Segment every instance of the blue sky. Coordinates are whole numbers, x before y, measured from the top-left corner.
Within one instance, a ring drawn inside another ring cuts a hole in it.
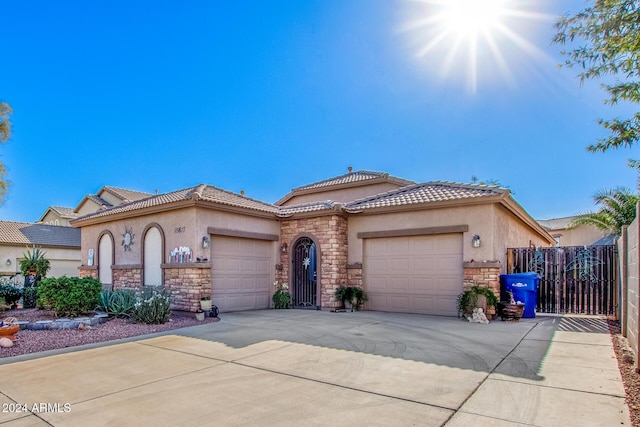
[[[36,221],[50,205],[75,207],[83,197],[107,185],[149,192],[165,192],[205,183],[273,203],[292,188],[347,172],[347,168],[381,171],[420,182],[436,180],[471,182],[472,176],[499,181],[515,192],[515,198],[536,220],[566,216],[592,209],[591,197],[597,190],[619,186],[636,187],[636,173],[625,166],[635,148],[598,154],[587,153],[584,147],[605,134],[596,121],[632,111],[631,106],[603,106],[604,94],[595,82],[580,86],[575,70],[558,69],[560,47],[551,44],[554,18],[532,19],[534,13],[552,16],[579,11],[585,4],[580,0],[511,1],[525,16],[504,16],[501,21],[517,38],[495,34],[498,57],[480,43],[476,62],[470,60],[469,48],[455,49],[455,29],[424,55],[425,47],[438,36],[437,25],[415,27],[412,22],[433,16],[435,6],[408,0],[222,1],[26,1],[1,3],[0,35],[3,45],[0,72],[0,100],[12,104],[13,137],[0,148],[0,159],[7,167],[13,185],[0,211],[0,220]]]

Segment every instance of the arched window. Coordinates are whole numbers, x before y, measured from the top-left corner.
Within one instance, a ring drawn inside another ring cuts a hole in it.
[[[98,273],[100,282],[104,285],[112,286],[113,282],[112,275],[113,255],[113,239],[110,233],[105,233],[99,238],[98,253]]]
[[[147,230],[144,236],[144,256],[143,260],[144,274],[144,286],[162,286],[163,284],[161,264],[162,264],[163,252],[163,237],[160,229],[156,226],[150,226]]]

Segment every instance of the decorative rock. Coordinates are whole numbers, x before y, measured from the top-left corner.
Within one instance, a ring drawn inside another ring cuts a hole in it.
[[[485,314],[484,315],[484,310],[480,307],[476,308],[474,308],[473,311],[472,317],[467,318],[469,322],[475,323],[479,323],[488,324],[489,322]]]
[[[3,348],[8,348],[12,347],[14,343],[13,342],[11,339],[4,337],[2,338],[0,338],[0,347]]]

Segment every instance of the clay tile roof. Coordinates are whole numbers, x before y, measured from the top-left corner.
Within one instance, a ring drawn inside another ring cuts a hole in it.
[[[135,201],[143,199],[153,195],[150,193],[140,192],[138,191],[125,189],[109,186],[104,186],[103,189],[112,193],[125,202]]]
[[[50,206],[49,209],[53,211],[58,215],[61,217],[67,217],[74,218],[78,215],[74,212],[74,208],[66,207],[54,206]]]
[[[94,195],[87,195],[86,198],[87,199],[91,200],[101,206],[108,207],[106,208],[113,206],[111,203],[104,199],[98,196]]]
[[[362,170],[362,171],[351,172],[346,174],[299,187],[293,189],[292,192],[326,187],[372,180],[380,178],[385,178],[390,177],[388,173],[379,172]],[[407,181],[408,184],[413,182]]]
[[[151,207],[159,206],[187,200],[202,200],[235,207],[242,207],[260,211],[276,213],[277,209],[275,206],[215,187],[204,184],[167,193],[156,195],[152,195],[146,198],[116,206],[94,213],[83,216],[79,220],[91,218],[97,218],[124,212],[130,212]]]
[[[80,248],[80,229],[77,229],[69,227],[6,221],[0,221],[0,243],[5,244],[17,244],[47,246],[58,246],[75,247]]]
[[[400,189],[365,198],[346,204],[345,207],[348,212],[351,212],[374,208],[396,206],[402,206],[444,201],[448,201],[490,196],[499,195],[508,190],[500,187],[472,184],[465,184],[441,181],[435,181],[426,183],[411,185]]]
[[[287,217],[299,213],[304,213],[324,210],[328,210],[335,209],[337,203],[329,200],[323,201],[312,202],[305,204],[296,205],[288,206],[283,206],[279,207],[278,214],[279,217]]]
[[[231,206],[243,207],[260,211],[276,213],[278,209],[276,206],[254,199],[218,188],[213,186],[208,185],[203,188],[201,199]]]
[[[572,217],[567,217],[551,219],[547,220],[538,220],[537,222],[547,230],[556,230],[567,229],[569,225],[575,218],[575,216],[570,216]]]

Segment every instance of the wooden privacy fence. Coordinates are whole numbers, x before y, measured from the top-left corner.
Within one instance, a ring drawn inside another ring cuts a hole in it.
[[[615,245],[605,246],[580,246],[541,248],[508,248],[508,273],[536,272],[540,278],[540,285],[538,290],[536,311],[543,313],[570,313],[612,315],[616,312],[618,302],[617,289],[617,258]]]

